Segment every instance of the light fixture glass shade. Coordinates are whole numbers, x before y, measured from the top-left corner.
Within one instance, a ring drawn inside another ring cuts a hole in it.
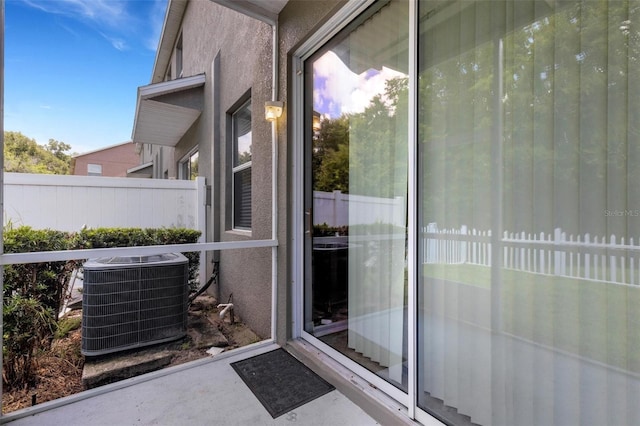
[[[270,122],[278,119],[282,115],[283,107],[283,102],[277,101],[266,101],[265,104],[265,119]]]

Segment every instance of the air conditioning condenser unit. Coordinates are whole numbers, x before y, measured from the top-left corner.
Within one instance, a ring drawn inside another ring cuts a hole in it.
[[[86,356],[95,356],[178,339],[186,336],[189,286],[188,285],[188,259],[180,253],[150,256],[119,257],[92,259],[83,264],[84,273],[82,315],[82,336],[81,353]]]

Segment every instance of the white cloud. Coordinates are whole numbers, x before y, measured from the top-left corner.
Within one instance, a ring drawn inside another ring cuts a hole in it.
[[[121,51],[129,49],[133,45],[138,43],[147,49],[153,51],[157,49],[168,0],[157,0],[141,2],[137,1],[91,0],[22,0],[27,5],[51,14],[62,16],[68,19],[81,22],[98,33],[104,38],[116,49]],[[69,29],[64,23],[60,23],[64,28]]]
[[[362,112],[370,103],[373,97],[384,93],[386,81],[395,78],[407,76],[402,73],[383,66],[381,70],[370,70],[357,74],[350,70],[334,52],[330,51],[314,62],[314,78],[315,82],[314,93],[314,108],[322,112],[331,112],[333,116],[348,113],[355,113]]]
[[[149,31],[147,31],[148,36],[144,42],[146,48],[154,52],[158,47],[159,42],[167,6],[167,2],[164,0],[156,0],[150,9],[147,21],[149,27]]]
[[[28,5],[49,13],[66,16],[71,18],[89,20],[104,25],[112,27],[117,27],[130,18],[125,7],[127,2],[121,2],[105,0],[60,0],[56,1],[48,0],[23,0]]]
[[[120,38],[112,36],[102,33],[100,33],[102,37],[106,39],[114,48],[120,51],[128,50],[128,46],[126,41]]]

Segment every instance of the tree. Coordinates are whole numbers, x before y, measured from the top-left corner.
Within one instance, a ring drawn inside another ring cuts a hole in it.
[[[64,152],[71,150],[71,146],[63,142],[57,141],[53,139],[49,139],[47,146],[45,147],[48,151],[52,153],[58,158],[67,161],[69,160],[70,156]]]
[[[330,192],[338,189],[344,193],[349,193],[349,115],[344,115],[334,119],[323,119],[320,124],[320,128],[314,136],[313,141],[313,152],[312,154],[314,190]]]
[[[330,192],[335,190],[356,195],[390,198],[406,195],[407,129],[408,78],[396,78],[386,81],[385,94],[374,96],[365,110],[359,113],[344,114],[339,117],[322,119],[318,131],[314,134],[312,160],[314,185],[314,190]],[[398,178],[398,173],[402,174],[403,169],[405,177]]]
[[[20,132],[4,131],[4,167],[6,172],[46,174],[70,174],[72,170],[71,165],[72,157],[65,152],[70,150],[71,146],[65,143],[50,139],[46,146],[38,145],[35,140],[27,137]]]

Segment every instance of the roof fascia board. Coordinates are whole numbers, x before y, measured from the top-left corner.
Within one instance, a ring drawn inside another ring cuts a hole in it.
[[[125,142],[111,145],[85,152],[72,155],[72,158],[76,158],[103,151],[118,147],[129,144],[133,144],[134,143],[130,140]]]
[[[276,24],[278,20],[278,14],[269,11],[247,0],[210,0],[216,3],[243,14],[266,23],[272,26]]]
[[[157,83],[139,87],[139,98],[144,99],[170,93],[189,89],[201,86],[205,84],[206,77],[205,74],[198,74],[198,75]]]
[[[151,82],[163,81],[165,75],[165,71],[172,55],[175,42],[176,42],[188,1],[189,0],[169,0],[166,11],[161,34],[157,49],[151,77]]]

